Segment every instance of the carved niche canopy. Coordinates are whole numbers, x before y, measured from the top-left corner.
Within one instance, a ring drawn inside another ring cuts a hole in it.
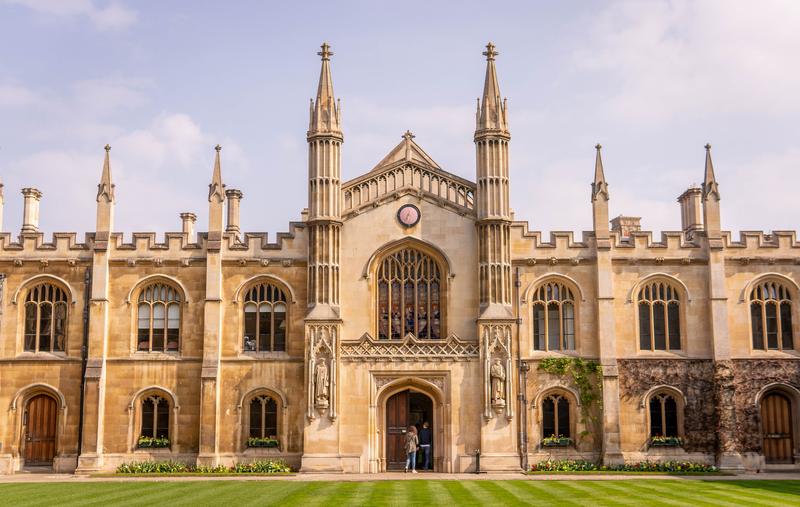
[[[392,361],[465,361],[477,359],[480,354],[479,345],[474,342],[464,341],[452,334],[446,340],[434,340],[418,339],[409,333],[402,340],[376,340],[366,333],[359,341],[341,341],[340,357],[342,361]]]

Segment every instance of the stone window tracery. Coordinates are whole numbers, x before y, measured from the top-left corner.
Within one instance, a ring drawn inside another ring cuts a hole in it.
[[[377,271],[377,315],[379,339],[400,339],[410,333],[420,339],[441,340],[443,333],[442,278],[440,265],[429,255],[417,249],[408,247],[388,255],[380,264]]]
[[[144,352],[175,352],[179,350],[181,319],[181,307],[182,297],[178,290],[170,285],[158,282],[148,285],[141,290],[138,297],[137,336],[137,351]]]
[[[667,350],[673,351],[681,349],[681,320],[680,295],[678,289],[670,283],[664,280],[656,280],[648,283],[639,289],[638,297],[640,350],[648,350],[652,351]]]
[[[25,303],[24,350],[31,352],[65,352],[65,345],[67,325],[67,296],[64,290],[54,284],[42,283],[32,287],[28,292]]]
[[[560,282],[549,282],[540,286],[534,291],[532,304],[533,308],[533,321],[534,349],[540,351],[575,350],[575,300],[571,289]]]
[[[150,395],[142,398],[141,405],[141,422],[140,437],[166,439],[170,439],[170,403],[164,398],[158,395]]]
[[[249,404],[249,438],[277,438],[278,434],[278,404],[272,397],[265,395],[260,395],[253,398]]]
[[[679,437],[678,404],[675,398],[671,395],[667,393],[658,393],[650,397],[649,404],[650,428],[650,437]]]
[[[760,283],[753,288],[750,294],[750,305],[753,349],[762,350],[790,350],[794,348],[793,339],[792,304],[791,294],[788,288],[776,280],[768,280]]]
[[[542,402],[542,439],[554,436],[571,438],[570,411],[570,403],[567,398],[559,394],[553,394],[544,398]]]
[[[269,352],[286,350],[287,322],[287,298],[285,292],[278,287],[268,282],[264,282],[255,285],[248,290],[245,297],[244,310],[244,325],[243,348],[244,352]]]

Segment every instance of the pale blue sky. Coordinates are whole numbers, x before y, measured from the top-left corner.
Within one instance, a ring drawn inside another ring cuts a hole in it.
[[[497,63],[502,93],[510,102],[512,203],[517,219],[528,220],[533,230],[587,230],[591,228],[590,190],[596,141],[602,143],[612,213],[642,216],[643,228],[658,231],[679,229],[678,194],[702,178],[705,142],[711,142],[722,198],[724,229],[796,229],[800,220],[800,66],[800,1],[507,2],[347,2],[0,0],[0,177],[5,185],[5,230],[19,231],[23,186],[35,186],[44,192],[41,223],[43,231],[93,231],[96,187],[102,163],[103,145],[110,142],[117,200],[117,231],[179,231],[179,212],[196,211],[199,230],[206,230],[207,189],[216,142],[223,144],[223,178],[228,187],[243,190],[242,225],[248,231],[284,232],[306,204],[306,134],[309,99],[315,92],[319,69],[318,46],[324,39],[332,44],[334,88],[342,101],[344,126],[343,179],[349,179],[369,170],[411,129],[420,145],[445,169],[474,181],[474,107],[483,85],[483,46],[491,39],[501,52]]]

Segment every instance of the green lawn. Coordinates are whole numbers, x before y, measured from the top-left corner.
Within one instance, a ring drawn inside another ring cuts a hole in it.
[[[769,506],[800,505],[800,481],[759,480],[754,481],[643,480],[630,479],[622,481],[547,481],[433,480],[350,482],[245,481],[213,480],[198,482],[100,482],[60,483],[22,483],[0,484],[0,497],[3,505],[23,506],[46,505],[70,506],[143,505],[193,506],[208,505],[231,507],[250,505],[312,506],[319,505],[342,507],[361,505],[405,505],[461,507],[471,505],[489,506],[502,505],[570,505],[584,507],[594,505],[625,505],[646,506],[661,505],[708,506],[757,505]]]

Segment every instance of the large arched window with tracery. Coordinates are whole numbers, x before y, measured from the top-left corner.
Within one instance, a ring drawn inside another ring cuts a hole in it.
[[[244,301],[244,336],[243,351],[248,352],[270,352],[286,350],[287,323],[287,298],[285,292],[278,287],[267,282],[254,285],[247,291]]]
[[[662,350],[681,350],[681,341],[680,294],[677,288],[666,280],[661,279],[649,282],[639,289],[638,296],[640,349],[653,351]]]
[[[51,283],[40,283],[30,288],[25,301],[25,317],[24,350],[31,352],[63,352],[65,348],[67,317],[67,295],[63,289]]]
[[[157,282],[146,286],[141,290],[138,299],[137,350],[143,352],[177,352],[179,348],[181,320],[181,304],[182,298],[180,292],[173,286],[165,283]]]
[[[410,333],[421,339],[441,339],[443,332],[442,286],[442,271],[439,264],[429,255],[417,249],[409,247],[392,253],[383,259],[377,270],[377,307],[378,335],[380,339],[399,339]]]
[[[542,285],[535,290],[532,297],[534,346],[536,350],[545,351],[568,350],[575,350],[575,302],[573,292],[570,288],[559,282],[549,282]]]
[[[750,306],[753,348],[763,350],[790,350],[794,348],[793,343],[792,301],[790,289],[776,280],[767,280],[755,285],[750,294]]]

